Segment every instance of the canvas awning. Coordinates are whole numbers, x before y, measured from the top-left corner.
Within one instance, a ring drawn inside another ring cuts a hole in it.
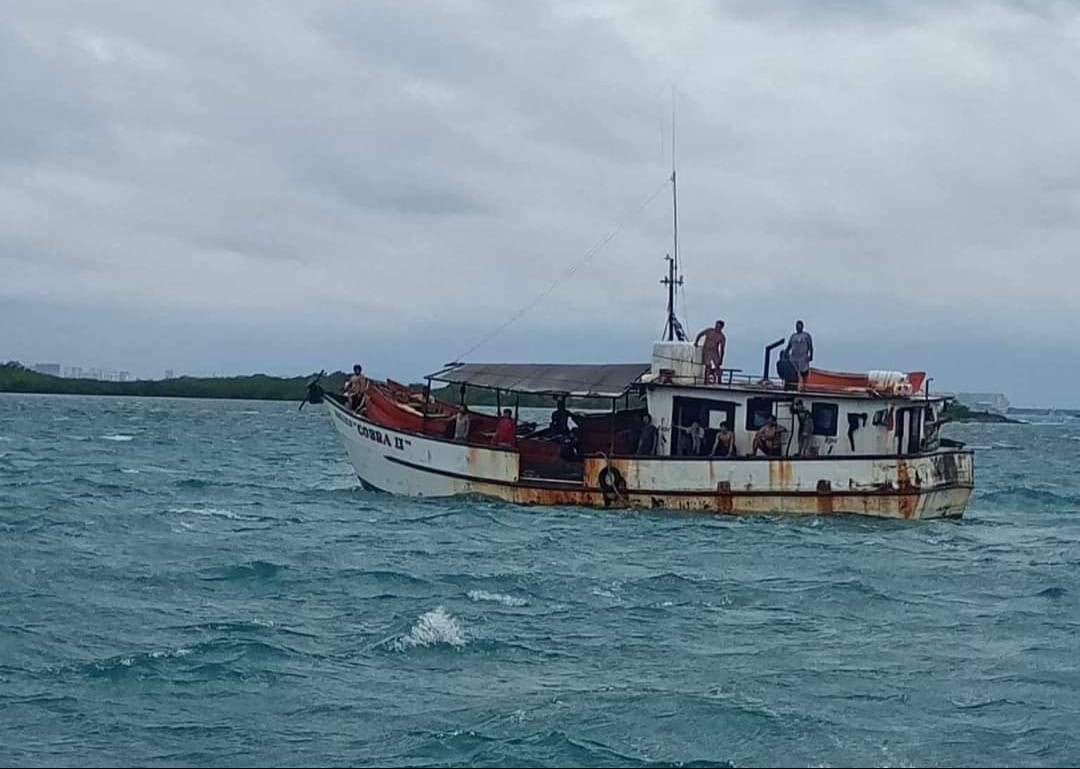
[[[464,363],[450,366],[429,376],[431,380],[482,388],[514,392],[589,397],[620,397],[645,373],[650,370],[650,364],[494,364]]]

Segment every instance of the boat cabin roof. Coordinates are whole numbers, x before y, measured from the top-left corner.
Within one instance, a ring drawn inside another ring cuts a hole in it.
[[[512,364],[456,363],[430,375],[428,379],[436,381],[502,391],[576,397],[600,397],[617,398],[632,389],[650,368],[649,363],[625,364]]]

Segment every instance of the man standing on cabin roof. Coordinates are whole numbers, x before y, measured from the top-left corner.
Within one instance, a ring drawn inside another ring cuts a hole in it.
[[[718,384],[721,369],[726,349],[726,337],[723,331],[725,324],[723,320],[716,320],[714,327],[702,330],[695,339],[695,345],[701,343],[704,336],[704,342],[702,346],[702,360],[705,371],[705,384]]]
[[[498,419],[494,433],[494,438],[493,443],[497,446],[512,446],[514,441],[515,426],[513,417],[510,409],[504,409],[502,416]]]
[[[795,328],[795,333],[791,335],[785,350],[789,360],[799,374],[800,386],[804,384],[810,368],[810,364],[814,356],[813,341],[811,335],[804,331],[804,324],[802,320],[797,320]]]

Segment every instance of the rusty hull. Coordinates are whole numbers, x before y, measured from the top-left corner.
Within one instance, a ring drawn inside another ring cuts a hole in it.
[[[852,479],[842,485],[824,477],[810,485],[804,480],[814,464],[796,459],[767,460],[767,482],[762,485],[733,483],[730,477],[717,481],[708,489],[667,490],[642,488],[642,461],[631,458],[587,458],[584,484],[524,481],[510,484],[471,483],[471,491],[524,505],[572,505],[618,509],[641,509],[740,515],[763,514],[829,515],[848,514],[899,519],[961,518],[973,488],[971,457],[969,451],[944,454],[905,458],[889,458],[871,483],[859,483]],[[626,484],[602,489],[598,475],[608,466],[618,471]],[[715,478],[726,472],[729,476],[738,473],[738,463],[709,463],[709,475]]]

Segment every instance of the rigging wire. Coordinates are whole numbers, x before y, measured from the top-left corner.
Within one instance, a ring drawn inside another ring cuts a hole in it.
[[[584,253],[583,257],[558,276],[550,285],[530,302],[522,307],[505,321],[483,337],[464,352],[456,357],[454,361],[460,361],[500,334],[545,299],[560,285],[587,264],[612,240],[618,235],[620,231],[655,199],[667,186],[670,180],[665,178],[663,182],[640,204],[621,218],[615,228]]]

